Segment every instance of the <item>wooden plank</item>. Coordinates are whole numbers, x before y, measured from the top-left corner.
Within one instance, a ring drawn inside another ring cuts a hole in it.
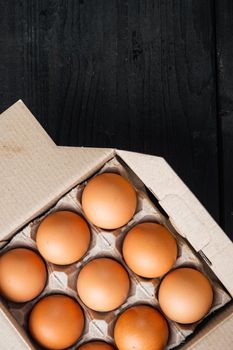
[[[233,2],[230,0],[216,0],[216,32],[217,54],[218,82],[218,108],[219,128],[220,132],[219,139],[220,147],[222,155],[222,171],[220,174],[221,185],[222,203],[221,211],[223,220],[224,229],[233,240]]]
[[[160,155],[169,162],[217,220],[219,215],[217,136],[215,93],[214,38],[213,2],[209,0],[166,1],[158,0],[135,0],[103,1],[85,0],[20,2],[12,1],[1,4],[4,20],[0,36],[2,65],[0,73],[4,80],[0,88],[0,94],[4,101],[1,108],[6,107],[20,97],[22,98],[56,142],[62,145],[72,145],[114,147]]]

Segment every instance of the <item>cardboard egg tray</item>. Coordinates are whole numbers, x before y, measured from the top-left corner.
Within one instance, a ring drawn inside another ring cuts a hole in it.
[[[148,279],[142,278],[134,274],[127,266],[122,257],[121,250],[122,242],[128,230],[138,223],[147,221],[160,223],[168,228],[172,233],[176,239],[178,247],[178,257],[173,269],[178,267],[185,266],[193,267],[204,273],[211,281],[214,292],[214,298],[210,313],[226,304],[231,298],[214,275],[207,265],[194,251],[184,238],[179,235],[168,220],[151,201],[141,180],[120,160],[115,157],[104,165],[98,173],[109,172],[114,172],[120,174],[128,179],[133,185],[137,193],[138,203],[136,213],[129,223],[122,228],[111,231],[107,231],[96,227],[88,222],[91,232],[91,241],[90,246],[86,254],[77,262],[73,264],[65,266],[59,266],[46,262],[48,273],[48,278],[46,286],[42,293],[32,301],[24,304],[19,304],[6,301],[8,307],[19,323],[27,330],[28,317],[32,308],[36,302],[46,295],[56,293],[64,293],[76,299],[82,307],[85,315],[85,326],[83,334],[79,340],[71,349],[73,350],[83,343],[95,339],[99,339],[114,344],[113,333],[115,321],[120,313],[130,306],[137,304],[148,304],[156,308],[161,312],[157,298],[157,293],[161,279]],[[113,311],[105,313],[96,312],[87,308],[82,302],[77,294],[76,287],[77,276],[81,268],[89,261],[98,257],[110,257],[120,262],[126,269],[130,277],[131,283],[129,295],[126,301],[117,309]],[[70,210],[79,214],[85,218],[81,204],[81,195],[88,180],[74,188],[65,195],[48,211],[38,218],[29,223],[26,227],[13,237],[11,241],[4,247],[3,252],[16,247],[26,247],[37,250],[35,240],[37,228],[43,218],[52,212],[59,210]],[[184,342],[185,338],[193,332],[198,323],[184,325],[173,322],[167,319],[170,333],[168,343],[166,349],[170,349],[175,347]]]

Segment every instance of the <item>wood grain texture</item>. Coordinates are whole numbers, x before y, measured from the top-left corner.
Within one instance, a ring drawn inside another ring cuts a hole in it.
[[[220,167],[221,201],[222,202],[221,215],[223,219],[222,223],[227,233],[233,238],[233,2],[229,0],[216,0],[216,32],[217,54],[218,80],[218,104],[220,149],[222,154]]]
[[[13,0],[9,2],[1,2],[1,12],[3,16],[2,29],[0,34],[1,58],[0,74],[1,84],[0,90],[2,110],[21,97],[55,141],[61,145],[72,145],[113,147],[164,156],[207,208],[217,221],[219,220],[219,194],[216,95],[214,5],[211,0],[188,0],[184,1],[160,0],[96,0],[38,1],[34,2]]]

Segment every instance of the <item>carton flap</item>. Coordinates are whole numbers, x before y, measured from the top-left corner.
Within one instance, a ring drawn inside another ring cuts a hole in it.
[[[201,253],[205,257],[211,268],[221,281],[233,297],[233,245],[231,241],[214,220],[194,195],[163,158],[126,151],[117,150],[117,153],[127,164],[141,179],[144,183],[158,199],[161,206],[167,213],[172,223],[180,234],[187,238],[196,251]]]
[[[58,198],[86,176],[91,169],[99,167],[110,157],[114,151],[110,149],[74,149],[72,147],[68,153],[66,148],[62,149],[54,146],[54,144],[41,127],[37,121],[20,100],[0,116],[0,199],[0,242],[9,239],[17,230],[54,203]]]
[[[41,142],[46,146],[56,146],[56,145],[30,111],[22,101],[23,100],[19,100],[0,115],[0,145],[1,157],[3,152],[12,152],[17,151],[16,143],[18,143],[18,135],[21,135],[21,142],[22,144],[26,143],[27,145],[36,146]],[[16,136],[16,139],[14,143],[14,136]],[[27,131],[30,130],[30,133]]]
[[[193,211],[186,202],[184,202],[182,198],[176,194],[169,194],[159,201],[160,205],[165,209],[170,218],[171,222],[178,232],[182,232],[180,233],[191,242],[196,251],[200,250],[208,244],[210,240],[210,233],[204,222],[200,220],[200,219]]]
[[[18,350],[22,349],[29,350],[33,350],[35,349],[22,327],[20,327],[16,320],[14,318],[11,314],[6,308],[3,304],[4,303],[0,302],[0,326],[1,324],[0,331],[0,349],[5,350],[5,349],[10,350]]]
[[[233,305],[232,303],[226,307],[224,311],[221,310],[216,316],[211,318],[205,326],[184,345],[180,348],[183,350],[207,350],[205,349],[217,350],[221,349],[228,350],[232,350],[233,338]]]

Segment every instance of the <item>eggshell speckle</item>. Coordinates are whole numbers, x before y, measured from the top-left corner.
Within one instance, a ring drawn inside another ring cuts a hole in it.
[[[115,325],[114,333],[114,337],[118,350],[163,350],[167,342],[169,333],[167,323],[163,316],[155,309],[149,306],[145,305],[138,305],[130,308],[123,312],[119,317]]]
[[[120,175],[113,173],[105,173],[98,175],[91,179],[86,186],[83,192],[82,199],[82,206],[85,214],[90,221],[95,225],[104,229],[113,229],[118,228],[126,224],[133,216],[135,212],[137,204],[137,199],[135,190],[128,180]]]
[[[128,274],[121,264],[112,259],[106,258],[99,258],[91,261],[84,266],[78,275],[77,284],[77,292],[84,304],[95,311],[105,312],[113,310],[120,306],[126,299],[128,295],[130,284]]]
[[[40,345],[48,349],[64,349],[70,346],[76,342],[82,333],[84,325],[84,318],[82,310],[78,303],[70,297],[64,295],[60,295],[55,295],[47,296],[40,300],[33,308],[29,318],[29,329],[32,336]]]
[[[212,304],[213,298],[213,292],[212,287],[208,279],[200,272],[191,268],[179,268],[169,273],[162,281],[159,290],[158,297],[160,306],[167,317],[176,322],[186,324],[198,321],[208,312]]]
[[[145,222],[136,225],[127,233],[123,243],[122,252],[126,263],[134,273],[146,278],[156,278],[161,276],[169,271],[175,262],[177,255],[177,246],[175,238],[172,235],[165,227],[157,223]]]
[[[6,298],[14,302],[25,302],[31,300],[40,294],[44,288],[46,283],[47,277],[47,272],[45,264],[41,257],[33,251],[29,249],[23,248],[17,248],[8,251],[0,257],[0,293]]]
[[[47,216],[41,223],[38,228],[36,238],[37,247],[43,257],[50,262],[60,265],[64,265],[73,263],[81,258],[87,251],[90,241],[90,231],[88,226],[84,219],[79,215],[70,211],[58,211]]]

